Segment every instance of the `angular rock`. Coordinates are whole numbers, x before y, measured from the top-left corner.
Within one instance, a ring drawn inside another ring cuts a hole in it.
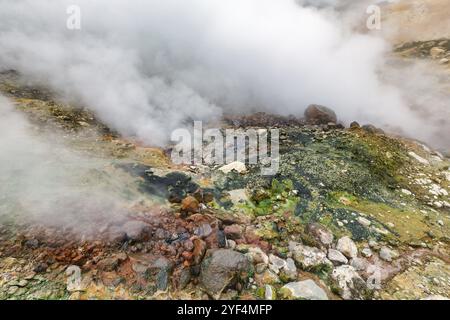
[[[232,172],[232,171],[236,171],[238,173],[245,173],[247,170],[245,163],[239,162],[240,161],[236,161],[221,167],[219,170],[226,174]]]
[[[189,283],[191,279],[191,273],[190,268],[182,267],[183,268],[179,268],[174,272],[173,277],[174,287],[178,290],[182,290],[186,288],[186,287]]]
[[[385,261],[390,262],[394,259],[398,257],[398,253],[396,251],[392,250],[387,247],[382,247],[380,250],[379,254],[381,259]]]
[[[295,261],[291,258],[287,258],[286,261],[285,265],[282,269],[281,272],[281,276],[283,280],[286,280],[293,281],[297,279],[297,268],[295,264]]]
[[[294,259],[303,270],[316,270],[326,266],[332,266],[332,263],[327,259],[326,254],[317,248],[305,246],[301,244],[291,243],[290,244],[290,249],[292,253]]]
[[[224,232],[228,240],[229,239],[236,240],[242,238],[243,232],[243,227],[239,225],[235,224],[233,225],[227,226],[224,228]]]
[[[309,124],[316,125],[321,125],[321,124],[325,125],[329,123],[336,123],[337,121],[337,117],[334,111],[324,106],[318,105],[313,104],[313,105],[308,106],[304,113],[306,122]]]
[[[339,251],[334,249],[329,249],[328,252],[328,259],[335,265],[339,265],[346,264],[348,263],[348,259]]]
[[[276,292],[274,287],[270,285],[265,285],[265,289],[264,294],[265,292],[264,296],[265,300],[275,300],[276,298]]]
[[[246,273],[250,271],[251,264],[245,255],[235,251],[227,249],[218,249],[209,253],[203,261],[201,265],[201,270],[199,279],[202,286],[208,294],[215,299],[219,299],[222,292],[235,281],[243,277],[247,277]]]
[[[356,244],[347,236],[346,236],[339,239],[336,246],[336,249],[345,255],[349,259],[353,258],[357,256],[358,250]]]
[[[206,252],[207,247],[206,242],[198,238],[194,238],[196,239],[193,239],[194,248],[192,254],[192,260],[194,265],[196,265],[200,264]]]
[[[262,286],[268,284],[274,285],[277,284],[281,283],[281,281],[279,277],[272,271],[268,269],[266,269],[263,273],[257,274],[255,274],[255,280],[258,285]]]
[[[369,258],[373,255],[372,250],[370,248],[366,247],[367,248],[364,248],[361,252],[364,257]]]
[[[368,268],[369,264],[367,260],[365,259],[356,257],[352,259],[350,265],[356,269],[354,270],[360,271],[364,271]]]
[[[203,238],[207,237],[211,234],[213,230],[210,224],[206,223],[204,223],[199,226],[195,228],[194,233],[197,236]]]
[[[274,273],[278,274],[282,268],[283,269],[286,265],[286,261],[272,254],[270,254],[269,257],[269,263],[270,261],[269,267]]]
[[[170,273],[172,272],[173,268],[173,263],[165,257],[160,257],[155,261],[151,264],[147,272],[151,278],[155,279],[156,283],[157,289],[161,291],[165,291],[168,290]]]
[[[325,291],[321,288],[312,280],[303,280],[305,281],[293,282],[289,283],[282,287],[281,292],[286,296],[290,298],[298,299],[311,300],[328,300],[328,297]]]
[[[364,299],[366,293],[367,287],[365,282],[359,275],[356,271],[354,267],[346,265],[337,267],[333,270],[331,276],[340,290],[339,291],[340,296],[345,300],[358,299]]]
[[[358,217],[357,220],[360,224],[366,227],[369,227],[371,225],[371,221],[363,217]]]

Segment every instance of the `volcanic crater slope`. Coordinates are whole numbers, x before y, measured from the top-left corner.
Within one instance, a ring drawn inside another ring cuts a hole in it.
[[[262,113],[243,117],[227,117],[222,123],[223,128],[245,129],[275,127],[280,129],[280,168],[276,176],[262,177],[258,165],[241,165],[225,173],[220,166],[178,166],[170,162],[167,150],[145,147],[134,141],[125,139],[102,124],[90,112],[59,103],[45,89],[22,86],[14,72],[5,72],[1,74],[0,88],[38,129],[36,136],[48,131],[60,132],[65,145],[73,151],[99,160],[105,165],[88,174],[83,183],[89,185],[114,185],[114,192],[122,194],[124,214],[120,220],[100,221],[95,233],[90,233],[37,221],[29,222],[17,206],[3,206],[0,227],[0,299],[160,299],[175,298],[200,299],[413,299],[450,297],[449,233],[450,229],[450,159],[418,142],[388,135],[373,126],[354,123],[348,128],[336,123],[335,114],[325,107],[312,106],[324,121],[312,121],[311,108],[306,119],[276,117]],[[100,216],[98,212],[92,212],[92,217]],[[76,276],[79,269],[81,282]]]

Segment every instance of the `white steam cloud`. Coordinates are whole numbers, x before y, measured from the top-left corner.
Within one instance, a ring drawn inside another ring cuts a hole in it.
[[[124,197],[125,193],[108,180],[105,169],[107,163],[102,160],[80,155],[66,148],[56,134],[37,133],[23,115],[16,111],[10,101],[0,95],[0,219],[11,217],[16,222],[58,227],[63,227],[67,230],[90,237],[99,234],[99,230],[113,226],[121,230],[129,218],[127,214],[130,207],[138,198],[131,199],[130,195]]]
[[[17,70],[29,78],[47,85],[61,93],[64,97],[93,110],[102,121],[127,136],[135,136],[147,143],[161,145],[166,142],[172,130],[188,119],[204,120],[220,117],[222,113],[264,111],[286,114],[301,115],[308,104],[315,103],[327,105],[335,110],[344,122],[355,120],[402,129],[406,133],[429,141],[433,130],[418,130],[430,124],[411,110],[403,89],[380,80],[380,72],[384,65],[384,55],[390,49],[382,39],[353,32],[349,23],[333,10],[311,6],[312,1],[278,0],[136,0],[132,1],[112,0],[0,0],[0,68]],[[81,8],[81,30],[68,30],[66,8],[74,4]],[[320,5],[338,5],[343,8],[350,1],[322,1]]]

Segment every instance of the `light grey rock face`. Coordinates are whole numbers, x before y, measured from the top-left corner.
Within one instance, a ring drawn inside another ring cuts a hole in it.
[[[350,265],[356,269],[354,270],[360,271],[364,271],[368,268],[369,264],[367,260],[363,258],[357,258],[359,257],[352,259]]]
[[[269,257],[269,263],[270,261],[269,267],[271,270],[277,274],[279,273],[281,269],[283,269],[286,265],[286,261],[272,254],[270,254]]]
[[[395,251],[387,247],[382,247],[380,250],[379,254],[381,259],[385,261],[390,262],[394,259],[398,257],[398,253]]]
[[[233,162],[218,169],[221,171],[226,174],[230,172],[235,171],[239,173],[245,173],[247,170],[246,166],[244,163],[236,161],[237,162]]]
[[[301,244],[291,242],[289,246],[294,259],[301,268],[305,270],[310,270],[318,268],[325,266],[332,266],[331,261],[327,259],[326,254],[320,250],[316,248],[305,246]]]
[[[201,265],[200,280],[201,285],[210,296],[216,299],[220,298],[222,291],[235,279],[250,269],[250,263],[248,259],[245,255],[229,249],[219,249],[209,253],[208,255],[203,261]]]
[[[367,248],[364,248],[361,252],[364,257],[369,258],[373,255],[372,250],[370,248],[366,247]]]
[[[274,288],[270,285],[266,285],[265,288],[265,300],[275,300],[276,298],[275,292]]]
[[[335,265],[339,265],[346,264],[348,263],[348,259],[339,251],[334,249],[329,249],[328,252],[328,259]]]
[[[286,261],[286,263],[284,267],[281,272],[284,277],[290,280],[296,280],[297,278],[297,268],[295,264],[295,261],[291,258],[287,258]]]
[[[342,253],[348,258],[351,259],[356,257],[358,253],[358,250],[356,244],[350,239],[351,238],[346,236],[339,239],[336,246],[336,249]]]
[[[332,278],[336,283],[340,290],[340,295],[343,299],[347,300],[358,299],[363,299],[363,293],[367,288],[365,281],[359,276],[354,267],[347,265],[343,265],[345,266],[340,266],[334,269],[331,275]]]
[[[362,225],[366,227],[369,227],[371,225],[371,221],[363,217],[358,217],[357,221]]]
[[[304,280],[306,281],[293,282],[286,284],[281,290],[282,292],[287,293],[288,296],[295,299],[318,300],[328,300],[328,297],[325,291],[321,288],[312,280]]]

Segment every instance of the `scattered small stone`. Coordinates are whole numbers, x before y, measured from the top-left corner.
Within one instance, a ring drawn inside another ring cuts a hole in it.
[[[257,265],[256,263],[255,270],[258,274],[262,274],[266,269],[267,271],[267,264],[263,263],[258,263]]]
[[[185,198],[184,198],[181,203],[181,209],[183,212],[190,213],[197,213],[199,210],[199,204],[198,200],[195,197],[189,196]]]
[[[276,292],[274,288],[270,285],[265,285],[265,295],[264,293],[265,300],[275,300],[276,298]]]
[[[335,265],[339,265],[346,264],[348,263],[348,259],[339,251],[334,249],[329,249],[328,252],[328,259]]]
[[[328,300],[328,297],[325,291],[320,287],[312,280],[303,280],[305,281],[293,282],[289,283],[282,287],[281,291],[283,295],[289,298],[297,299],[316,300]]]
[[[361,253],[364,257],[369,258],[373,255],[372,250],[369,248],[368,247],[364,248],[361,252]]]
[[[219,168],[219,170],[226,174],[231,173],[229,172],[235,171],[238,173],[244,173],[248,170],[247,169],[244,163],[237,161],[236,161]]]
[[[29,247],[27,248],[35,249],[39,247],[39,241],[36,239],[30,239],[25,242],[25,246]]]
[[[202,224],[196,228],[195,227],[194,233],[195,235],[201,238],[205,238],[209,236],[212,232],[213,230],[210,224],[206,223],[204,223]]]
[[[297,278],[297,269],[295,263],[295,261],[291,258],[287,258],[286,261],[286,263],[284,267],[281,272],[283,279],[292,280],[290,281],[298,279]]]
[[[230,249],[235,249],[236,247],[236,242],[234,240],[228,239],[227,238],[227,243],[226,247]]]
[[[380,250],[379,254],[381,259],[385,261],[390,262],[397,257],[398,257],[398,253],[391,249],[387,247],[382,247]]]
[[[401,189],[401,192],[406,195],[409,196],[413,195],[412,194],[412,192],[406,189]]]
[[[281,269],[283,269],[286,265],[286,261],[272,254],[270,254],[269,257],[269,263],[270,261],[269,267],[271,270],[277,274],[279,273]]]
[[[356,244],[347,236],[346,236],[339,239],[336,246],[336,249],[343,253],[348,259],[354,258],[357,256],[358,250]]]
[[[429,161],[421,157],[415,153],[411,151],[407,153],[413,158],[420,163],[425,165],[429,165],[430,164]]]
[[[371,225],[371,221],[363,217],[358,217],[357,220],[360,224],[366,227],[369,227]]]

